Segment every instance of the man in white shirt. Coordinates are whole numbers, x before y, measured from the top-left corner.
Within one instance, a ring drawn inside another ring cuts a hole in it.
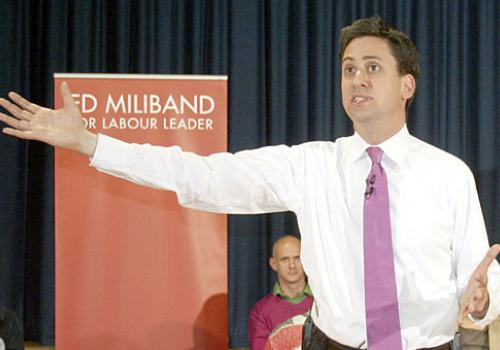
[[[401,344],[403,349],[448,349],[457,327],[467,315],[479,325],[486,325],[500,314],[500,269],[495,259],[500,250],[499,244],[488,249],[488,241],[472,173],[463,162],[451,155],[411,136],[406,129],[406,110],[414,95],[418,76],[418,54],[412,42],[402,33],[387,26],[379,17],[356,21],[341,33],[342,85],[343,106],[353,123],[356,134],[330,142],[312,142],[292,147],[278,146],[231,154],[227,153],[202,157],[183,151],[176,146],[170,148],[130,144],[102,135],[98,136],[85,129],[80,113],[66,83],[60,87],[66,107],[56,111],[35,105],[14,93],[8,94],[14,103],[0,98],[0,104],[12,115],[0,114],[0,120],[9,125],[3,132],[24,139],[33,139],[74,150],[92,157],[91,164],[99,170],[148,186],[175,191],[181,205],[207,211],[231,213],[258,213],[290,210],[296,213],[302,236],[301,259],[315,298],[313,309],[313,342],[307,349],[345,349],[375,347],[368,344],[365,314],[363,249],[373,249],[363,245],[363,206],[366,179],[372,164],[366,150],[372,145],[383,150],[381,165],[387,175],[394,269],[400,321]]]

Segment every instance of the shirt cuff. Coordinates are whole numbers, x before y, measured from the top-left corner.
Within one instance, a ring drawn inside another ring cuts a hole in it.
[[[102,134],[98,134],[96,149],[93,156],[90,161],[90,166],[94,167],[100,170],[120,170],[126,168],[128,161],[130,148],[132,145],[123,141]]]

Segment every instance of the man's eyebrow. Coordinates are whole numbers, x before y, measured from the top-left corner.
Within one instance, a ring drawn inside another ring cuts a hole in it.
[[[363,56],[363,60],[371,59],[382,60],[382,58],[378,56],[374,55],[366,55],[368,56]]]
[[[352,61],[355,59],[349,56],[345,56],[342,60],[342,63],[346,61]]]
[[[376,60],[381,60],[383,59],[379,56],[373,55],[367,55],[362,57],[363,60],[375,59]],[[345,56],[342,61],[342,63],[346,61],[354,61],[355,59],[353,57],[349,56]]]

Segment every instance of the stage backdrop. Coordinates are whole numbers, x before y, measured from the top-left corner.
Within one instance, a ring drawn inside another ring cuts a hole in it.
[[[115,350],[140,349],[227,349],[227,219],[225,215],[209,214],[179,207],[174,193],[146,188],[100,173],[90,167],[88,158],[57,148],[55,158],[56,332],[56,349],[97,349]],[[64,105],[59,92],[61,81],[67,81],[90,129],[131,142],[164,145],[179,144],[186,150],[202,154],[225,151],[227,146],[227,78],[219,76],[200,76],[55,74],[55,107]]]

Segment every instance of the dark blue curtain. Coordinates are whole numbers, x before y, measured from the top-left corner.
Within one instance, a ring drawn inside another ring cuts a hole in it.
[[[422,71],[416,99],[407,119],[413,134],[462,158],[474,171],[491,242],[500,242],[498,205],[500,198],[500,121],[499,110],[500,72],[499,32],[500,2],[494,0],[350,1],[299,0],[127,1],[84,0],[66,1],[25,1],[5,0],[0,3],[0,50],[2,57],[0,68],[0,96],[14,89],[41,105],[53,105],[52,76],[53,72],[104,72],[178,74],[229,74],[230,115],[229,150],[234,151],[278,143],[294,144],[310,140],[329,140],[352,133],[352,126],[341,108],[339,66],[337,57],[339,29],[360,17],[379,15],[409,34],[422,54]],[[0,304],[15,310],[24,323],[25,338],[52,344],[54,339],[53,159],[51,148],[35,142],[24,142],[0,135],[0,164],[3,176],[0,185],[0,256],[2,263],[0,274]],[[246,321],[250,306],[271,289],[274,278],[267,265],[272,242],[282,234],[299,234],[294,215],[284,214],[249,216],[231,216],[229,222],[229,318],[231,346],[246,346]]]

